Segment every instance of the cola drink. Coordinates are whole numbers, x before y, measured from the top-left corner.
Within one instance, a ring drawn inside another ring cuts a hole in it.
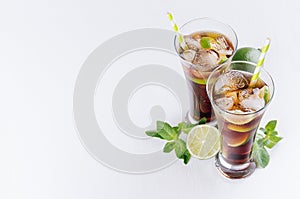
[[[212,95],[214,103],[221,109],[229,113],[226,115],[218,116],[219,128],[222,134],[222,156],[229,164],[242,164],[248,162],[251,156],[251,153],[256,131],[262,117],[262,113],[252,115],[256,112],[264,108],[264,107],[269,101],[269,88],[266,83],[259,79],[255,86],[250,88],[249,85],[252,75],[252,74],[242,71],[235,71],[233,70],[219,76],[214,86]]]
[[[272,98],[274,90],[274,86],[272,78],[263,69],[260,73],[260,77],[254,85],[250,87],[251,80],[255,66],[255,64],[241,61],[236,61],[229,64],[222,65],[214,70],[208,79],[207,88],[208,95],[211,101],[216,116],[219,132],[220,130],[222,136],[221,143],[221,149],[216,159],[216,165],[221,173],[230,178],[241,178],[249,175],[254,172],[256,166],[251,157],[253,147],[253,143],[255,139],[256,132],[267,106],[270,102]]]
[[[224,34],[217,32],[200,31],[184,36],[185,47],[180,46],[178,50],[179,54],[183,61],[181,62],[190,92],[190,116],[192,120],[197,121],[204,117],[206,118],[208,122],[214,121],[215,117],[212,109],[211,104],[206,92],[206,82],[208,77],[212,71],[214,69],[219,65],[229,60],[233,54],[235,49],[232,42]]]

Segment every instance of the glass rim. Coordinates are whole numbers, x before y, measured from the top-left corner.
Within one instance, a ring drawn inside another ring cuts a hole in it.
[[[229,57],[227,61],[223,62],[225,63],[233,57],[237,49],[238,43],[238,38],[236,33],[232,27],[230,25],[220,21],[213,18],[207,17],[196,17],[198,18],[194,18],[186,22],[182,25],[179,28],[179,32],[187,25],[192,22],[200,20],[208,20],[213,21],[219,23],[223,25],[233,32],[234,37],[236,41],[236,45],[234,45],[234,49],[233,54]],[[176,53],[180,58],[181,60],[182,61],[193,66],[197,67],[199,65],[192,64],[194,63],[189,62],[182,57],[178,51],[177,45],[177,38],[179,34],[180,33],[176,33],[174,39],[174,45]],[[223,63],[221,64],[216,66],[215,68],[216,68],[222,65]],[[224,33],[219,32],[222,34]]]
[[[269,107],[269,105],[273,98],[275,91],[275,86],[274,81],[271,75],[262,67],[261,70],[262,71],[270,78],[271,82],[271,84],[273,87],[269,102],[263,107],[255,111],[251,112],[234,113],[227,110],[224,110],[222,109],[218,106],[216,104],[212,98],[212,97],[208,89],[209,83],[214,73],[219,69],[223,67],[229,63],[223,63],[212,71],[207,80],[206,89],[209,99],[212,105],[218,109],[218,111],[224,112],[228,114],[234,115],[245,116],[249,115],[253,115],[257,114],[263,110],[265,110],[268,105]],[[236,60],[238,61],[231,61],[229,67],[231,64],[238,63],[242,63],[249,64],[255,66],[256,66],[256,64],[252,62],[246,61],[240,61]]]

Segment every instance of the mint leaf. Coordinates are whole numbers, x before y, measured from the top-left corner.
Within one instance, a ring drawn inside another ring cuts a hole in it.
[[[164,123],[164,127],[163,128],[166,132],[172,136],[174,136],[174,139],[177,134],[176,130],[171,127],[168,123]]]
[[[260,127],[259,130],[263,132],[265,135],[266,133],[266,132],[265,128]]]
[[[179,123],[178,126],[179,130],[187,134],[191,129],[197,125],[198,124],[190,124],[183,122]]]
[[[159,131],[158,134],[158,135],[162,137],[162,139],[170,141],[176,139],[176,135],[173,134],[173,133],[165,131],[164,129],[163,129]]]
[[[211,38],[209,37],[202,37],[200,40],[200,44],[202,48],[206,49],[210,49],[211,47],[210,42]]]
[[[255,142],[257,142],[263,138],[264,138],[264,135],[263,135],[259,133],[257,133],[255,137]]]
[[[170,142],[167,142],[164,147],[163,150],[163,152],[168,153],[172,151],[175,147],[176,146],[176,142],[174,141]]]
[[[277,123],[277,120],[271,120],[273,121],[269,121],[265,127],[265,129],[267,132],[270,131],[274,131]]]
[[[179,127],[177,126],[173,127],[172,127],[176,132],[178,135],[180,134]]]
[[[265,127],[266,128],[260,128],[260,130],[264,133],[257,133],[253,147],[252,156],[257,165],[257,167],[260,167],[265,168],[268,164],[270,160],[269,152],[265,149],[267,148],[271,149],[272,148],[283,138],[278,136],[278,132],[275,129],[277,124],[277,120],[271,120],[273,121],[269,121]]]
[[[275,131],[276,124],[277,126],[277,121],[275,120],[271,120],[273,121],[268,122],[266,126],[265,125],[265,130],[264,128],[260,128],[260,130],[262,130],[264,132],[265,136],[263,139],[264,143],[265,146],[270,149],[274,147],[281,139],[282,141],[282,137],[277,136],[279,132]]]
[[[274,136],[278,135],[278,132],[276,131],[270,131],[272,132],[268,132],[269,137],[270,136]]]
[[[254,143],[253,149],[252,156],[253,157],[257,167],[260,167],[265,168],[268,164],[270,160],[270,158],[269,154],[266,149],[265,149],[263,145],[259,145],[258,143]]]
[[[157,121],[156,123],[157,131],[159,131],[164,128],[164,126],[165,122],[161,121]]]
[[[201,118],[201,119],[198,123],[199,125],[204,124],[207,122],[207,118],[205,117]]]
[[[184,122],[180,122],[178,125],[179,131],[181,131],[187,134],[192,128],[196,126],[201,124],[205,124],[207,120],[204,116],[198,123],[194,124],[192,124]]]
[[[176,128],[172,128],[169,124],[164,122],[159,121],[157,122],[157,126],[159,137],[160,135],[163,139],[168,140],[168,141],[177,139],[178,135],[178,131],[177,133]]]
[[[205,124],[207,120],[205,119],[207,118],[202,118],[199,122],[195,124],[191,124],[183,122],[180,122],[178,125],[173,127],[169,124],[165,122],[161,121],[157,121],[156,124],[156,131],[147,131],[145,132],[148,136],[155,137],[165,140],[170,141],[165,144],[165,145],[162,152],[169,153],[175,149],[175,153],[178,158],[183,160],[184,164],[188,163],[191,157],[191,155],[186,147],[186,145],[185,141],[179,138],[180,133],[182,132],[187,133],[195,126],[201,124]]]
[[[175,152],[177,157],[180,158],[183,156],[186,150],[186,145],[185,141],[181,140],[183,139],[179,139],[177,140],[176,141]]]
[[[191,155],[187,149],[186,150],[182,157],[180,158],[184,160],[184,164],[187,164],[189,161],[191,157]]]
[[[264,100],[266,105],[270,100],[270,94],[269,87],[265,86],[264,87]]]
[[[147,131],[145,132],[148,136],[153,137],[163,138],[157,133],[159,132],[156,131]]]

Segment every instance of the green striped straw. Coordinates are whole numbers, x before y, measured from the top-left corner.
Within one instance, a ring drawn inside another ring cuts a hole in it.
[[[167,12],[168,18],[172,25],[173,29],[179,36],[179,42],[181,47],[186,50],[187,48],[188,50],[188,47],[185,42],[182,34],[179,33],[179,29],[177,25],[174,20],[172,13],[168,12],[168,14]]]
[[[259,78],[260,72],[265,59],[265,57],[270,45],[270,38],[267,38],[265,44],[262,49],[261,52],[260,56],[252,77],[250,83],[249,87],[254,87],[256,83]]]

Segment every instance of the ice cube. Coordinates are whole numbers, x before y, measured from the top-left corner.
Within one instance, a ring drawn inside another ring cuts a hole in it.
[[[199,41],[195,39],[191,38],[193,37],[189,35],[185,35],[187,36],[184,36],[184,40],[186,44],[190,50],[199,51],[200,47],[201,49]]]
[[[253,89],[253,94],[251,95],[247,98],[245,98],[241,101],[240,102],[240,106],[246,111],[255,111],[259,110],[265,106],[265,102],[263,98],[259,97],[259,89]]]
[[[255,95],[259,95],[260,91],[260,89],[259,88],[255,88],[254,87],[253,92]]]
[[[203,79],[203,76],[202,76],[200,71],[195,69],[190,69],[190,73],[193,74],[191,75],[199,79]]]
[[[216,98],[215,102],[217,105],[219,107],[224,110],[228,110],[232,109],[233,105],[234,105],[234,101],[232,97],[225,97],[217,99]]]
[[[192,50],[185,50],[182,54],[182,56],[186,61],[191,62],[194,60],[196,53],[196,51]]]
[[[233,91],[240,89],[242,89],[248,87],[249,83],[248,79],[241,73],[237,71],[230,71],[220,76],[218,80],[216,81],[215,86],[215,93],[217,94],[221,94],[226,92]]]
[[[237,103],[238,105],[239,100],[238,99],[238,95],[239,91],[228,91],[230,92],[226,92],[225,95],[227,97],[231,97],[236,105]]]
[[[196,65],[199,65],[211,68],[213,68],[218,65],[218,54],[215,52],[211,50],[205,50],[201,49],[201,50],[197,52],[192,63]]]
[[[253,89],[251,88],[245,88],[247,89],[243,89],[238,91],[238,95],[239,101],[241,101],[246,98],[248,98],[252,93],[253,95]]]
[[[217,52],[220,54],[227,55],[231,56],[233,54],[233,50],[232,49],[226,50],[227,49],[222,49]]]
[[[220,54],[228,55],[232,55],[233,54],[233,50],[228,43],[225,37],[221,35],[222,36],[217,37],[213,43],[212,42],[211,47],[215,50]]]

